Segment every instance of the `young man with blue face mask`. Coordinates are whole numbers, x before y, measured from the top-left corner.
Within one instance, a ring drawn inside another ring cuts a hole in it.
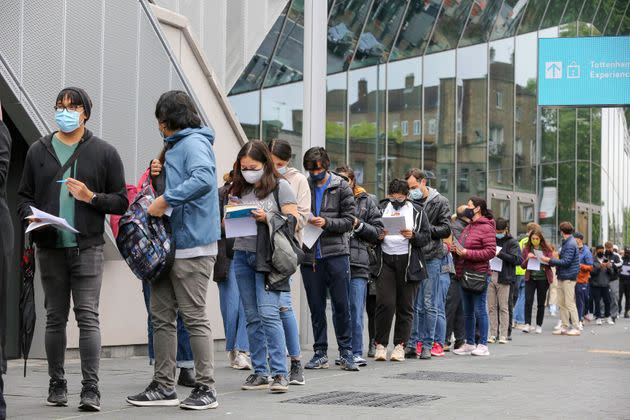
[[[36,141],[28,151],[18,193],[19,214],[22,220],[32,215],[31,206],[65,219],[79,232],[75,234],[50,227],[42,227],[33,231],[32,237],[36,245],[47,313],[45,343],[50,379],[49,395],[46,404],[53,406],[66,406],[68,402],[64,365],[66,346],[66,328],[71,296],[80,333],[79,345],[83,378],[79,409],[86,411],[100,411],[100,394],[98,388],[98,377],[101,342],[98,311],[104,259],[103,248],[104,219],[106,214],[123,214],[128,206],[128,202],[122,160],[114,147],[94,135],[85,126],[92,113],[92,101],[82,88],[70,87],[62,90],[57,97],[54,107],[58,130]]]

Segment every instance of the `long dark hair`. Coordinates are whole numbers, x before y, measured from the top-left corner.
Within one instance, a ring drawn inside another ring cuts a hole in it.
[[[528,245],[530,250],[534,248],[533,247],[531,238],[534,234],[540,238],[540,245],[541,249],[546,250],[550,252],[553,252],[553,248],[547,242],[544,237],[541,229],[537,228],[532,230],[530,234],[528,236]]]
[[[290,144],[288,141],[280,139],[275,139],[268,142],[268,147],[272,155],[274,155],[280,159],[284,161],[290,161],[292,157],[292,149]]]
[[[252,187],[243,177],[241,169],[241,159],[246,156],[263,164],[263,175],[260,181],[260,187],[255,190],[255,194],[258,199],[263,199],[272,193],[277,185],[280,175],[275,168],[269,149],[261,140],[251,140],[242,147],[237,156],[233,169],[234,175],[231,190],[231,194],[235,196],[240,197]]]
[[[482,216],[488,218],[486,219],[491,219],[495,218],[491,210],[487,208],[487,204],[485,200],[484,199],[479,197],[474,196],[469,198],[469,201],[471,201],[475,207],[479,207],[481,212]]]

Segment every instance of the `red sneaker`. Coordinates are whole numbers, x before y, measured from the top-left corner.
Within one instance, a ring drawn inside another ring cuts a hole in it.
[[[418,341],[416,345],[416,352],[419,357],[422,351],[422,342],[420,341]]]
[[[435,357],[444,357],[445,355],[442,345],[441,345],[438,343],[434,343],[432,348],[431,351],[431,355]]]

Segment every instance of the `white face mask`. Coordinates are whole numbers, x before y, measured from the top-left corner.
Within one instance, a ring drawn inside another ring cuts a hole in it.
[[[286,173],[288,169],[288,165],[284,165],[286,166],[276,168],[279,174],[280,173],[282,175],[286,174]]]
[[[242,173],[245,180],[250,184],[255,184],[260,181],[263,175],[264,171],[263,169],[258,169],[260,170],[242,170]]]

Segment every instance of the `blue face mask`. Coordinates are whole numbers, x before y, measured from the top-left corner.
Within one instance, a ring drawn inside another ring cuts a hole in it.
[[[496,238],[499,239],[503,239],[505,236],[505,234],[503,233],[499,234],[496,234]]]
[[[65,133],[69,133],[74,131],[80,127],[80,112],[76,111],[68,111],[66,108],[62,111],[57,111],[55,115],[55,119],[58,126],[61,131]]]
[[[315,182],[320,182],[325,179],[326,175],[326,171],[322,171],[321,173],[317,174],[310,173],[310,178]]]
[[[285,175],[287,171],[288,167],[288,165],[284,165],[286,166],[276,168],[279,174],[280,173],[281,175]]]
[[[409,198],[416,201],[422,199],[423,195],[421,190],[418,188],[409,191]]]

